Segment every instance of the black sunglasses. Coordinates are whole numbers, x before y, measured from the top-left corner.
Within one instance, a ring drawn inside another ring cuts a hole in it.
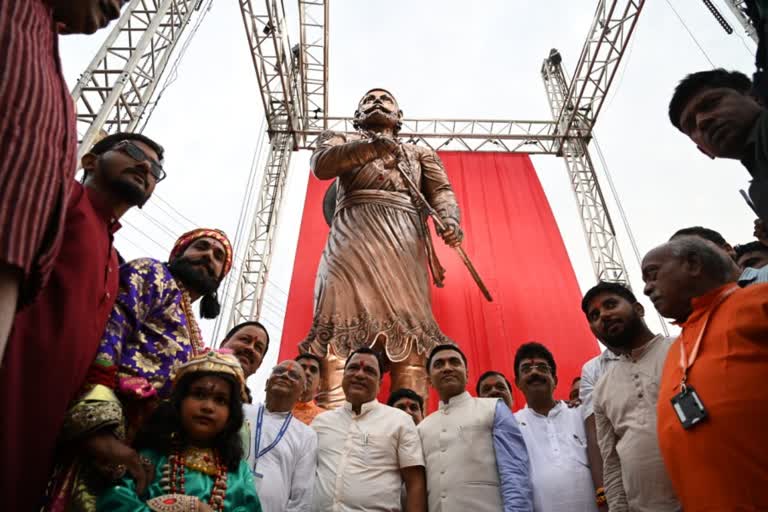
[[[115,146],[114,149],[122,151],[130,157],[138,162],[149,161],[151,168],[151,172],[157,182],[159,182],[166,178],[167,175],[160,163],[150,157],[140,148],[134,144],[128,141],[123,141]]]

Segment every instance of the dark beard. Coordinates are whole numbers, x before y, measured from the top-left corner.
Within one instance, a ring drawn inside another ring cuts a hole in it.
[[[112,177],[105,171],[104,166],[107,165],[102,155],[99,160],[99,165],[103,175],[108,180],[107,184],[113,193],[118,197],[130,205],[142,207],[149,198],[145,189],[140,185],[134,182],[128,177],[124,175],[127,171],[134,168],[126,168],[121,171],[119,175]],[[148,176],[146,179],[150,179]]]
[[[643,329],[644,324],[640,316],[634,315],[629,323],[624,330],[615,335],[611,335],[605,334],[601,341],[607,346],[617,348],[624,348],[630,345],[637,337]]]
[[[192,260],[185,257],[180,257],[169,263],[169,269],[174,278],[180,281],[184,286],[200,295],[206,295],[213,294],[217,290],[219,283],[218,279],[211,276],[202,267],[203,260]]]
[[[138,184],[122,180],[118,178],[110,181],[110,186],[115,195],[129,204],[141,207],[145,204],[148,198],[145,192]]]

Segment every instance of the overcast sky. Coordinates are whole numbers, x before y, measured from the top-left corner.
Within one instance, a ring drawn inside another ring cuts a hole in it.
[[[592,0],[331,0],[330,5],[329,114],[351,115],[360,96],[373,86],[385,87],[395,93],[407,117],[550,119],[549,109],[540,75],[541,62],[552,47],[560,50],[567,72],[572,73],[593,17],[596,2]],[[737,191],[748,186],[748,174],[737,161],[710,161],[668,123],[667,104],[674,86],[685,74],[715,66],[752,73],[754,48],[722,1],[716,2],[736,30],[731,36],[725,33],[700,1],[660,0],[647,2],[632,41],[599,118],[595,132],[641,254],[660,243],[681,226],[702,225],[719,230],[733,244],[751,239],[753,217]],[[143,211],[130,211],[115,243],[127,259],[148,255],[164,261],[177,235],[195,226],[219,227],[234,235],[263,119],[261,100],[236,0],[214,0],[179,65],[177,77],[166,89],[144,133],[165,145],[167,177]],[[263,315],[275,341],[262,368],[270,368],[276,358],[309,169],[307,152],[294,153],[282,211]],[[563,161],[549,155],[532,158],[559,226],[583,291],[595,281],[582,229]],[[107,29],[91,37],[71,36],[62,38],[61,53],[67,79],[72,88],[108,34]],[[642,291],[639,267],[612,197],[608,198],[634,290]],[[298,43],[297,2],[285,0],[292,45]],[[266,372],[262,371],[249,383],[260,397]],[[660,329],[651,304],[643,298],[652,328]],[[211,341],[213,322],[202,322],[207,341]],[[691,36],[670,7],[670,2],[684,19]],[[592,144],[592,156],[599,167],[600,159]],[[603,186],[608,194],[603,168],[599,168]]]

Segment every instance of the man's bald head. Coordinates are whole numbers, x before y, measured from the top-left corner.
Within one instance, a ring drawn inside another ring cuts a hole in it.
[[[278,364],[274,367],[266,385],[267,400],[276,399],[287,402],[290,406],[286,405],[289,409],[293,407],[305,389],[306,381],[304,371],[300,364],[293,360],[287,360]]]
[[[642,274],[645,284],[644,293],[650,298],[657,310],[662,316],[683,322],[691,312],[691,300],[736,279],[739,271],[732,259],[720,248],[713,243],[696,236],[679,236],[664,244],[653,249],[646,254],[642,262]]]

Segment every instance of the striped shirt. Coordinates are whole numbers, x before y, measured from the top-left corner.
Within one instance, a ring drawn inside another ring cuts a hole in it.
[[[0,156],[0,227],[0,263],[20,269],[23,276],[20,300],[22,304],[31,300],[47,279],[60,247],[67,198],[76,168],[76,135],[74,106],[62,74],[58,48],[58,37],[51,7],[41,0],[2,0],[0,4],[0,59],[4,75],[0,83]]]

